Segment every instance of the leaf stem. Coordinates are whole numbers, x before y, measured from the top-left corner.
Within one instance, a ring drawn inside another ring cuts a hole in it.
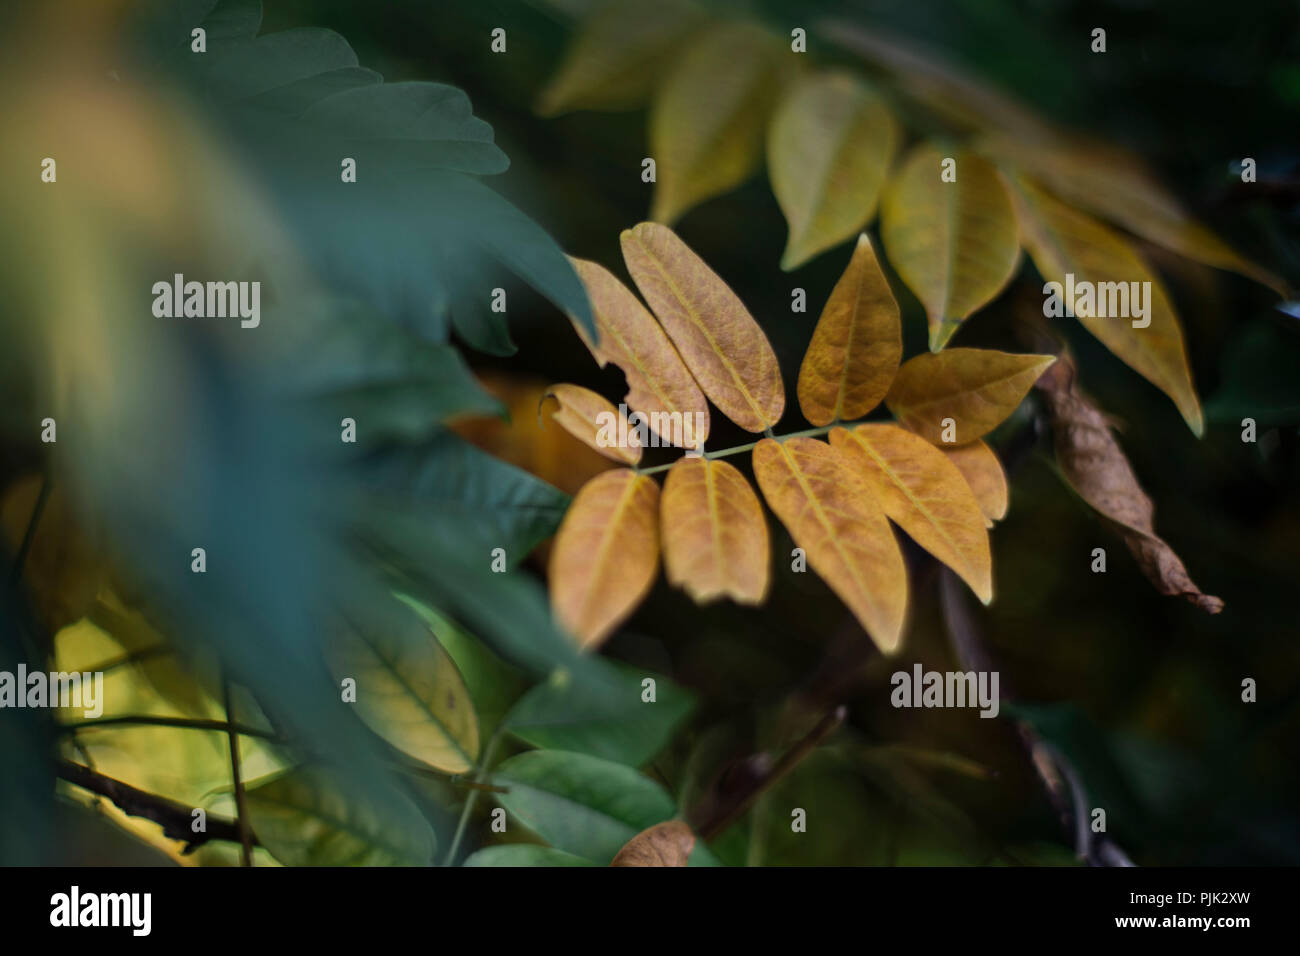
[[[767,436],[779,442],[798,437],[813,437],[827,434],[836,427],[848,428],[868,420],[865,418],[848,422],[837,421],[829,425],[812,428],[781,435],[772,434],[770,429],[767,429]],[[710,460],[739,454],[753,449],[761,442],[757,441],[705,453],[703,457]],[[643,469],[636,469],[639,474],[648,475],[665,471],[671,468],[676,462],[670,463]]]
[[[443,862],[443,866],[451,866],[454,862],[468,824],[468,820],[477,801],[478,795],[485,787],[475,786],[467,796],[453,838]],[[484,749],[475,772],[475,784],[482,785],[488,768],[506,728],[504,720],[495,730]]]

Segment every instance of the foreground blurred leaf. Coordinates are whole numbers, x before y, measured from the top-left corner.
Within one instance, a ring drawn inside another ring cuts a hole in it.
[[[648,221],[622,233],[621,244],[626,265],[643,296],[668,333],[706,395],[725,414],[744,429],[757,433],[776,423],[782,415],[785,400],[779,365],[768,339],[738,297],[707,264],[668,227]]]
[[[1073,286],[1084,280],[1093,283],[1099,299],[1103,283],[1116,283],[1127,294],[1131,282],[1150,283],[1145,327],[1133,327],[1134,316],[1100,316],[1096,306],[1088,310],[1085,303],[1065,303],[1071,306],[1084,305],[1084,311],[1073,308],[1080,322],[1119,358],[1171,397],[1194,434],[1203,435],[1203,418],[1192,381],[1179,320],[1160,280],[1123,238],[1100,223],[1055,200],[1022,177],[1012,191],[1023,241],[1043,278],[1065,287],[1068,273],[1074,276]]]
[[[588,859],[548,847],[529,844],[510,844],[484,848],[469,856],[462,865],[468,867],[589,867],[598,865]]]
[[[988,161],[971,152],[924,144],[913,149],[886,192],[881,211],[881,236],[891,264],[927,309],[930,350],[939,352],[968,316],[994,299],[1010,280],[1019,262],[1019,242],[1014,211],[996,170]],[[941,164],[946,156],[955,159],[955,182],[945,182],[941,177]]]
[[[917,355],[902,365],[886,399],[887,405],[904,425],[935,445],[961,445],[978,439],[994,428],[1014,412],[1033,384],[1054,359],[1049,355],[1019,354],[993,350],[954,348],[942,352]],[[953,426],[951,433],[945,427],[949,419]]]
[[[806,551],[808,563],[850,609],[883,653],[892,653],[900,645],[907,604],[907,577],[903,559],[888,522],[855,467],[830,445],[814,439],[794,437],[781,442],[762,439],[753,451],[754,474],[769,506],[785,526],[798,546]]]
[[[863,229],[874,216],[882,188],[901,137],[900,126],[883,100],[860,82],[852,73],[835,71],[803,78],[787,92],[768,127],[767,150],[772,189],[790,227],[781,267],[790,270]]]
[[[951,448],[943,447],[943,452],[962,474],[970,487],[989,525],[1005,516],[1009,505],[1009,490],[1006,475],[995,453],[983,440]]]
[[[1142,490],[1104,415],[1077,389],[1073,363],[1064,356],[1038,383],[1051,416],[1057,461],[1068,483],[1085,501],[1114,524],[1143,571],[1160,593],[1184,598],[1206,612],[1214,615],[1223,609],[1223,600],[1203,592],[1193,583],[1177,554],[1153,531],[1154,504]]]
[[[539,748],[583,753],[635,767],[643,766],[666,746],[676,729],[695,707],[695,697],[666,677],[616,662],[598,659],[599,668],[608,673],[609,692],[594,693],[589,683],[576,680],[566,672],[558,672],[526,693],[511,710],[505,724],[515,736]],[[643,701],[643,682],[648,676],[655,680],[655,701]]]
[[[674,820],[655,825],[633,837],[616,855],[609,865],[617,867],[686,867],[696,841],[695,835],[686,823]]]
[[[781,84],[781,45],[761,27],[747,22],[724,22],[695,37],[674,64],[655,96],[650,119],[650,156],[656,160],[657,181],[650,218],[669,225],[700,202],[736,187],[753,173],[761,160],[763,130]]]
[[[914,433],[890,424],[863,424],[850,429],[836,428],[830,434],[831,445],[852,461],[886,515],[927,551],[956,571],[986,605],[993,598],[991,556],[983,512],[961,473],[939,450]]]
[[[641,460],[642,450],[639,444],[634,444],[636,433],[623,414],[599,394],[576,385],[556,384],[547,391],[546,397],[554,398],[560,407],[550,416],[571,434],[605,456],[628,465],[635,465]],[[630,436],[627,445],[602,440],[602,429],[617,427],[622,434]]]
[[[883,274],[870,239],[863,233],[859,238],[848,267],[835,286],[817,324],[802,363],[798,380],[798,398],[803,415],[814,425],[822,426],[838,419],[852,420],[866,415],[884,398],[897,372],[903,350],[898,305]]]
[[[658,566],[659,552],[658,519],[659,487],[654,480],[625,468],[598,475],[579,492],[559,528],[549,570],[550,589],[557,619],[586,647],[598,646],[636,607],[652,587]]]
[[[430,866],[435,848],[434,832],[413,803],[397,794],[381,808],[366,801],[349,776],[319,768],[299,768],[249,787],[245,795],[251,826],[258,839],[279,861],[292,866]]]

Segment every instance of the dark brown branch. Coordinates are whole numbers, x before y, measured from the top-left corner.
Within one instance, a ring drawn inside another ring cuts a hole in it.
[[[241,770],[239,748],[239,735],[235,724],[231,696],[231,686],[229,680],[223,678],[223,701],[226,717],[233,786],[237,814],[236,825],[240,840],[242,866],[253,866],[251,831],[249,827]]]

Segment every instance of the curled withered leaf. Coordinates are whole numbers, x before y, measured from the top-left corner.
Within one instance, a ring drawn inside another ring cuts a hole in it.
[[[984,441],[980,440],[960,446],[942,449],[949,459],[958,469],[966,480],[982,510],[990,527],[1006,515],[1009,504],[1009,490],[1007,478],[1001,463],[991,448]]]
[[[793,437],[781,442],[771,439],[760,440],[753,452],[753,470],[766,501],[807,557],[808,563],[846,604],[883,653],[894,653],[900,644],[906,612],[908,587],[905,564],[890,525],[861,476],[841,452],[824,442],[804,437]]]
[[[1014,412],[1035,381],[1053,361],[1052,355],[1019,354],[985,349],[953,348],[937,353],[922,353],[903,364],[886,398],[887,405],[904,425],[932,443],[940,445],[960,445],[976,440],[994,428]]]
[[[684,589],[700,605],[724,596],[743,604],[761,604],[767,593],[770,568],[770,544],[767,525],[759,500],[744,476],[726,461],[684,456],[672,466],[665,481],[660,510],[665,569],[669,582]]]
[[[638,834],[625,844],[610,863],[611,867],[686,867],[696,841],[695,835],[687,824],[681,821],[668,821],[651,827]]]
[[[587,648],[598,646],[637,606],[653,585],[659,558],[658,520],[659,488],[653,479],[626,468],[603,473],[586,484],[576,495],[558,531],[549,570],[549,585],[556,618]]]
[[[855,465],[885,514],[931,554],[954,570],[973,590],[984,604],[990,603],[993,597],[991,556],[984,514],[961,473],[939,450],[919,436],[893,424],[863,424],[852,429],[836,428],[830,434],[831,445]]]
[[[570,258],[588,293],[600,342],[594,344],[577,320],[573,325],[601,367],[611,361],[624,372],[628,387],[625,404],[645,415],[648,428],[666,442],[692,448],[704,444],[709,430],[708,408],[703,394],[661,326],[635,295],[610,272],[594,262]]]
[[[882,271],[870,239],[862,233],[849,264],[833,290],[821,314],[799,372],[797,393],[802,413],[813,425],[824,426],[835,420],[852,420],[866,415],[884,398],[897,372],[902,353],[902,339],[898,305]]]
[[[1074,367],[1068,356],[1061,356],[1055,366],[1037,382],[1051,416],[1057,460],[1069,484],[1085,501],[1114,524],[1148,578],[1161,594],[1183,597],[1211,615],[1220,612],[1224,605],[1220,598],[1205,594],[1194,584],[1176,553],[1155,533],[1153,525],[1154,505],[1140,486],[1125,455],[1113,435],[1107,419],[1076,386]]]
[[[621,234],[622,251],[630,274],[708,398],[737,425],[751,432],[760,432],[776,423],[783,411],[785,399],[779,365],[767,337],[740,300],[721,278],[668,227],[647,221]]]
[[[550,387],[544,397],[554,398],[560,407],[550,416],[568,432],[601,454],[629,465],[636,465],[642,457],[642,448],[636,443],[636,429],[630,426],[623,414],[601,395],[583,387],[570,384],[558,384]],[[628,437],[628,441],[618,442],[619,435]]]

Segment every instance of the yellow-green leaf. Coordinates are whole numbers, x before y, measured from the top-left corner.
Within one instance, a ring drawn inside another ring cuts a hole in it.
[[[777,358],[765,334],[733,291],[668,227],[647,221],[621,234],[622,250],[629,272],[708,398],[737,425],[755,433],[776,424],[784,409],[784,390]]]
[[[808,421],[819,427],[838,419],[857,419],[867,414],[884,398],[897,372],[903,349],[898,305],[882,271],[868,235],[861,234],[849,265],[834,288],[821,314],[800,369],[797,392],[801,410]]]
[[[330,668],[337,680],[356,680],[356,712],[364,723],[396,748],[430,767],[449,773],[461,773],[473,768],[479,752],[478,724],[473,705],[458,669],[426,624],[404,606],[392,601],[392,607],[376,608],[346,608],[340,615],[326,645]]]
[[[768,527],[758,498],[742,474],[726,461],[684,456],[668,472],[662,495],[660,521],[666,574],[670,583],[683,589],[700,605],[725,596],[741,604],[761,605],[767,593],[771,560]]]
[[[606,269],[593,262],[570,259],[588,293],[600,341],[594,344],[577,321],[574,326],[601,368],[611,361],[624,372],[628,387],[625,403],[631,408],[644,414],[649,428],[671,445],[676,440],[685,448],[699,447],[708,438],[709,414],[704,395],[659,323],[629,289]],[[661,421],[676,422],[662,434],[656,426]]]
[[[1171,397],[1190,428],[1199,437],[1203,432],[1203,417],[1191,377],[1180,322],[1160,280],[1125,238],[1091,217],[1056,200],[1023,177],[1014,183],[1013,195],[1023,241],[1045,281],[1059,284],[1058,296],[1068,301],[1067,281],[1070,288],[1082,288],[1081,282],[1091,283],[1099,300],[1103,290],[1114,289],[1116,301],[1107,293],[1107,313],[1112,305],[1129,306],[1112,310],[1136,314],[1129,292],[1131,283],[1150,283],[1142,297],[1147,305],[1145,317],[1099,315],[1101,309],[1067,301],[1081,323],[1115,355]],[[1134,321],[1150,323],[1142,327],[1134,327]]]
[[[647,102],[666,68],[679,52],[683,42],[705,17],[701,9],[682,0],[661,0],[649,5],[640,0],[615,0],[601,5],[584,23],[559,69],[538,99],[538,112],[549,117],[577,109],[612,110],[637,108]]]
[[[740,185],[755,171],[761,159],[763,132],[782,81],[783,48],[775,37],[753,23],[732,21],[709,28],[691,43],[674,65],[654,98],[650,119],[651,158],[655,159],[657,179],[650,218],[670,225],[696,204]]]
[[[1005,517],[1009,504],[1009,489],[1006,474],[997,456],[983,440],[952,448],[944,447],[943,451],[965,478],[987,520],[989,526]]]
[[[983,512],[961,473],[941,451],[916,434],[890,424],[861,424],[850,430],[838,427],[830,433],[830,443],[856,465],[884,513],[925,549],[961,576],[986,605],[992,601],[991,555]]]
[[[1014,274],[1019,258],[1019,240],[1013,207],[995,167],[980,156],[964,150],[945,151],[932,143],[914,148],[886,192],[881,209],[881,236],[890,262],[927,310],[931,351],[939,351],[968,316],[995,298]],[[941,163],[948,157],[955,159],[955,182],[944,182],[941,176]]]
[[[605,456],[628,465],[636,465],[642,457],[640,444],[634,444],[636,432],[627,422],[620,410],[602,396],[588,389],[570,384],[558,384],[550,387],[544,396],[555,398],[559,407],[550,417],[572,435]],[[617,440],[619,433],[628,436],[628,441],[620,446]]]
[[[753,451],[754,472],[765,499],[807,557],[808,563],[846,604],[883,653],[894,653],[900,644],[907,606],[907,581],[905,565],[888,521],[857,471],[838,450],[819,440],[795,437],[781,442],[763,438]]]
[[[1036,380],[1055,359],[1049,355],[1019,354],[977,349],[952,349],[937,353],[923,353],[904,363],[885,401],[901,423],[935,445],[959,445],[976,440],[997,426],[1016,409]]]
[[[657,572],[659,552],[658,525],[659,486],[652,479],[625,468],[600,474],[585,485],[575,497],[557,533],[549,570],[550,595],[557,618],[587,648],[598,646],[631,613],[650,590]]]
[[[900,140],[900,127],[886,103],[849,72],[837,71],[817,74],[798,81],[781,101],[768,130],[767,157],[773,191],[789,226],[789,236],[781,267],[790,270],[863,229],[874,216],[880,194]]]

